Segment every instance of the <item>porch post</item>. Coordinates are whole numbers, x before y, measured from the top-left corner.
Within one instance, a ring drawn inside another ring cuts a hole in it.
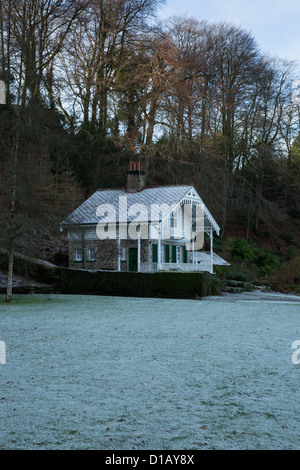
[[[84,229],[82,229],[81,234],[82,251],[82,269],[85,269],[85,238]]]
[[[141,252],[141,239],[139,234],[138,241],[138,262],[137,271],[140,272],[140,268]]]
[[[161,228],[159,223],[158,243],[158,257],[157,255],[158,261],[157,259],[158,263],[158,270],[160,269],[160,265],[162,261],[161,258]]]
[[[192,244],[192,262],[194,265],[195,260],[194,259],[194,239],[193,237]]]
[[[213,229],[211,226],[210,231],[210,255],[211,267],[211,271],[209,272],[213,273]]]
[[[122,271],[121,270],[121,247],[120,238],[120,234],[119,232],[118,241],[118,272]]]

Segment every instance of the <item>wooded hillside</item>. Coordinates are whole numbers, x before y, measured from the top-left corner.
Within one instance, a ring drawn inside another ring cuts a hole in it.
[[[280,263],[293,259],[299,254],[300,198],[300,101],[296,85],[299,75],[297,66],[280,58],[266,56],[250,33],[232,24],[218,24],[178,17],[160,24],[155,16],[160,0],[29,0],[25,2],[0,0],[0,79],[6,83],[6,105],[0,106],[0,124],[1,146],[0,161],[1,245],[50,259],[56,251],[62,251],[65,243],[59,239],[58,222],[96,189],[123,187],[129,160],[140,161],[147,171],[147,185],[193,184],[222,228],[222,233],[214,248],[231,257],[234,252],[230,238],[239,236],[278,257]]]

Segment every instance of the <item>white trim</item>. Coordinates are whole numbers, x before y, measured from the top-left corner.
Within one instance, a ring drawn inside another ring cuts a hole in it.
[[[138,262],[137,271],[140,272],[141,258],[141,239],[139,235],[138,240]]]
[[[121,270],[121,244],[120,237],[118,237],[118,272],[122,271]]]
[[[160,265],[162,261],[161,258],[161,223],[159,223],[159,225],[158,232],[159,230],[158,236],[159,234],[158,238],[157,249],[158,267]]]
[[[210,253],[211,269],[211,273],[213,273],[213,231],[211,227],[210,232]]]

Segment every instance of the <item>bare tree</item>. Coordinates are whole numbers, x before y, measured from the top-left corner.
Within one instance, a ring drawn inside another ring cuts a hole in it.
[[[14,136],[12,150],[12,164],[9,178],[11,182],[11,199],[9,223],[8,274],[6,301],[12,301],[12,284],[14,249],[18,230],[17,223],[17,194],[19,180],[18,176],[19,156],[23,143],[24,131],[25,107],[37,103],[39,99],[44,71],[61,49],[64,41],[74,22],[82,10],[83,6],[82,2],[66,2],[62,0],[53,1],[49,0],[31,0],[22,4],[16,1],[1,1],[0,19],[2,48],[2,63],[8,73],[11,69],[18,74],[18,83],[16,84],[17,98],[16,118],[14,124]],[[14,46],[14,52],[13,59],[4,59],[10,50],[12,42]],[[6,50],[4,44],[6,38]],[[6,30],[10,26],[10,31]]]
[[[83,117],[83,127],[91,131],[106,135],[108,131],[113,98],[116,81],[130,60],[132,48],[139,43],[138,34],[146,25],[146,19],[154,14],[156,7],[165,0],[145,0],[141,1],[117,0],[90,0],[88,7],[81,19],[79,26],[73,31],[68,40],[68,46],[61,58],[64,64],[64,72],[65,78],[60,79],[72,92],[71,105],[74,109],[74,100],[76,105]],[[68,96],[61,96],[62,104],[66,103],[63,109],[68,110]]]

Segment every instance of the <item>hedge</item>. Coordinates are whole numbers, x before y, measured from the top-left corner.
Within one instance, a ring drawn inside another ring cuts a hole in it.
[[[110,295],[138,297],[156,297],[179,298],[193,298],[202,297],[209,294],[210,276],[208,273],[200,273],[158,272],[153,274],[124,272],[116,272],[73,270],[66,268],[56,268],[57,278],[55,284],[56,291],[67,294]]]
[[[180,272],[158,272],[153,274],[149,273],[117,272],[77,270],[42,263],[24,256],[15,256],[14,269],[17,274],[29,276],[36,281],[48,284],[52,286],[54,292],[64,294],[97,295],[118,296],[143,297],[186,298],[199,298],[209,295],[213,293],[214,285],[212,277],[209,273],[199,272],[184,273]],[[5,270],[7,267],[7,254],[0,251],[0,264]]]

